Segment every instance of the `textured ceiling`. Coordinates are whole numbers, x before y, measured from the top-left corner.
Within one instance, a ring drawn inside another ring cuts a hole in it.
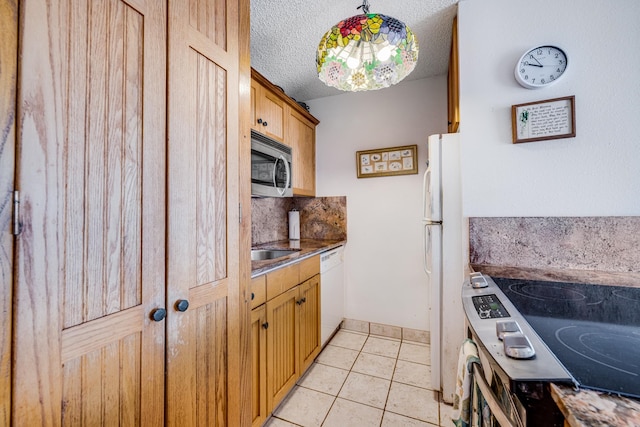
[[[318,79],[315,62],[317,46],[324,33],[341,20],[362,12],[356,8],[362,4],[362,0],[251,0],[251,65],[274,84],[283,88],[288,95],[299,101],[305,101],[345,93],[337,89],[326,86]],[[420,50],[418,63],[415,69],[405,80],[413,80],[445,74],[448,67],[452,20],[456,13],[457,0],[370,0],[370,12],[392,16],[406,23],[417,36]]]

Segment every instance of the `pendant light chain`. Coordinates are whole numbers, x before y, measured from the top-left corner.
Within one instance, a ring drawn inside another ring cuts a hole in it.
[[[363,4],[360,6],[356,8],[358,9],[362,9],[363,13],[365,14],[369,14],[369,5],[370,7],[368,0],[363,0]]]

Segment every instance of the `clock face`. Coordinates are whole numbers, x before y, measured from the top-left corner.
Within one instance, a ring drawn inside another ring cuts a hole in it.
[[[528,51],[522,56],[516,65],[515,72],[516,79],[523,87],[531,89],[546,87],[559,79],[564,73],[567,67],[567,56],[563,50],[554,46],[539,46]]]

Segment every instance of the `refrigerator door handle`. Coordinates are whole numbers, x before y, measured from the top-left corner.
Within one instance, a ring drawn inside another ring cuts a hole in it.
[[[432,167],[429,165],[426,170],[423,177],[423,189],[422,198],[423,204],[422,202],[423,208],[423,220],[427,221],[431,219],[431,202],[429,198],[431,195],[429,194],[431,179]]]
[[[423,267],[425,272],[428,278],[431,279],[432,269],[432,245],[431,224],[425,223],[423,227],[423,244],[424,242]]]

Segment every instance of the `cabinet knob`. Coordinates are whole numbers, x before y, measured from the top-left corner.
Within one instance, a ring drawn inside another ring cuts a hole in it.
[[[262,324],[262,326],[264,329],[268,329],[269,325],[268,322],[266,322]]]
[[[254,292],[251,292],[251,300],[254,300],[255,299],[255,295]]]
[[[182,300],[178,300],[175,305],[176,310],[180,312],[184,312],[188,309],[189,305],[189,304],[188,300],[180,299]]]
[[[157,308],[152,311],[150,315],[151,319],[157,322],[159,322],[165,319],[166,315],[167,314],[165,309],[163,308]]]
[[[306,297],[305,297],[303,298],[302,299],[302,303],[306,303]]]
[[[262,124],[263,122],[264,121],[260,118],[258,118],[257,121],[258,124]]]
[[[262,124],[264,124],[262,125],[266,127],[268,124],[265,120]]]

